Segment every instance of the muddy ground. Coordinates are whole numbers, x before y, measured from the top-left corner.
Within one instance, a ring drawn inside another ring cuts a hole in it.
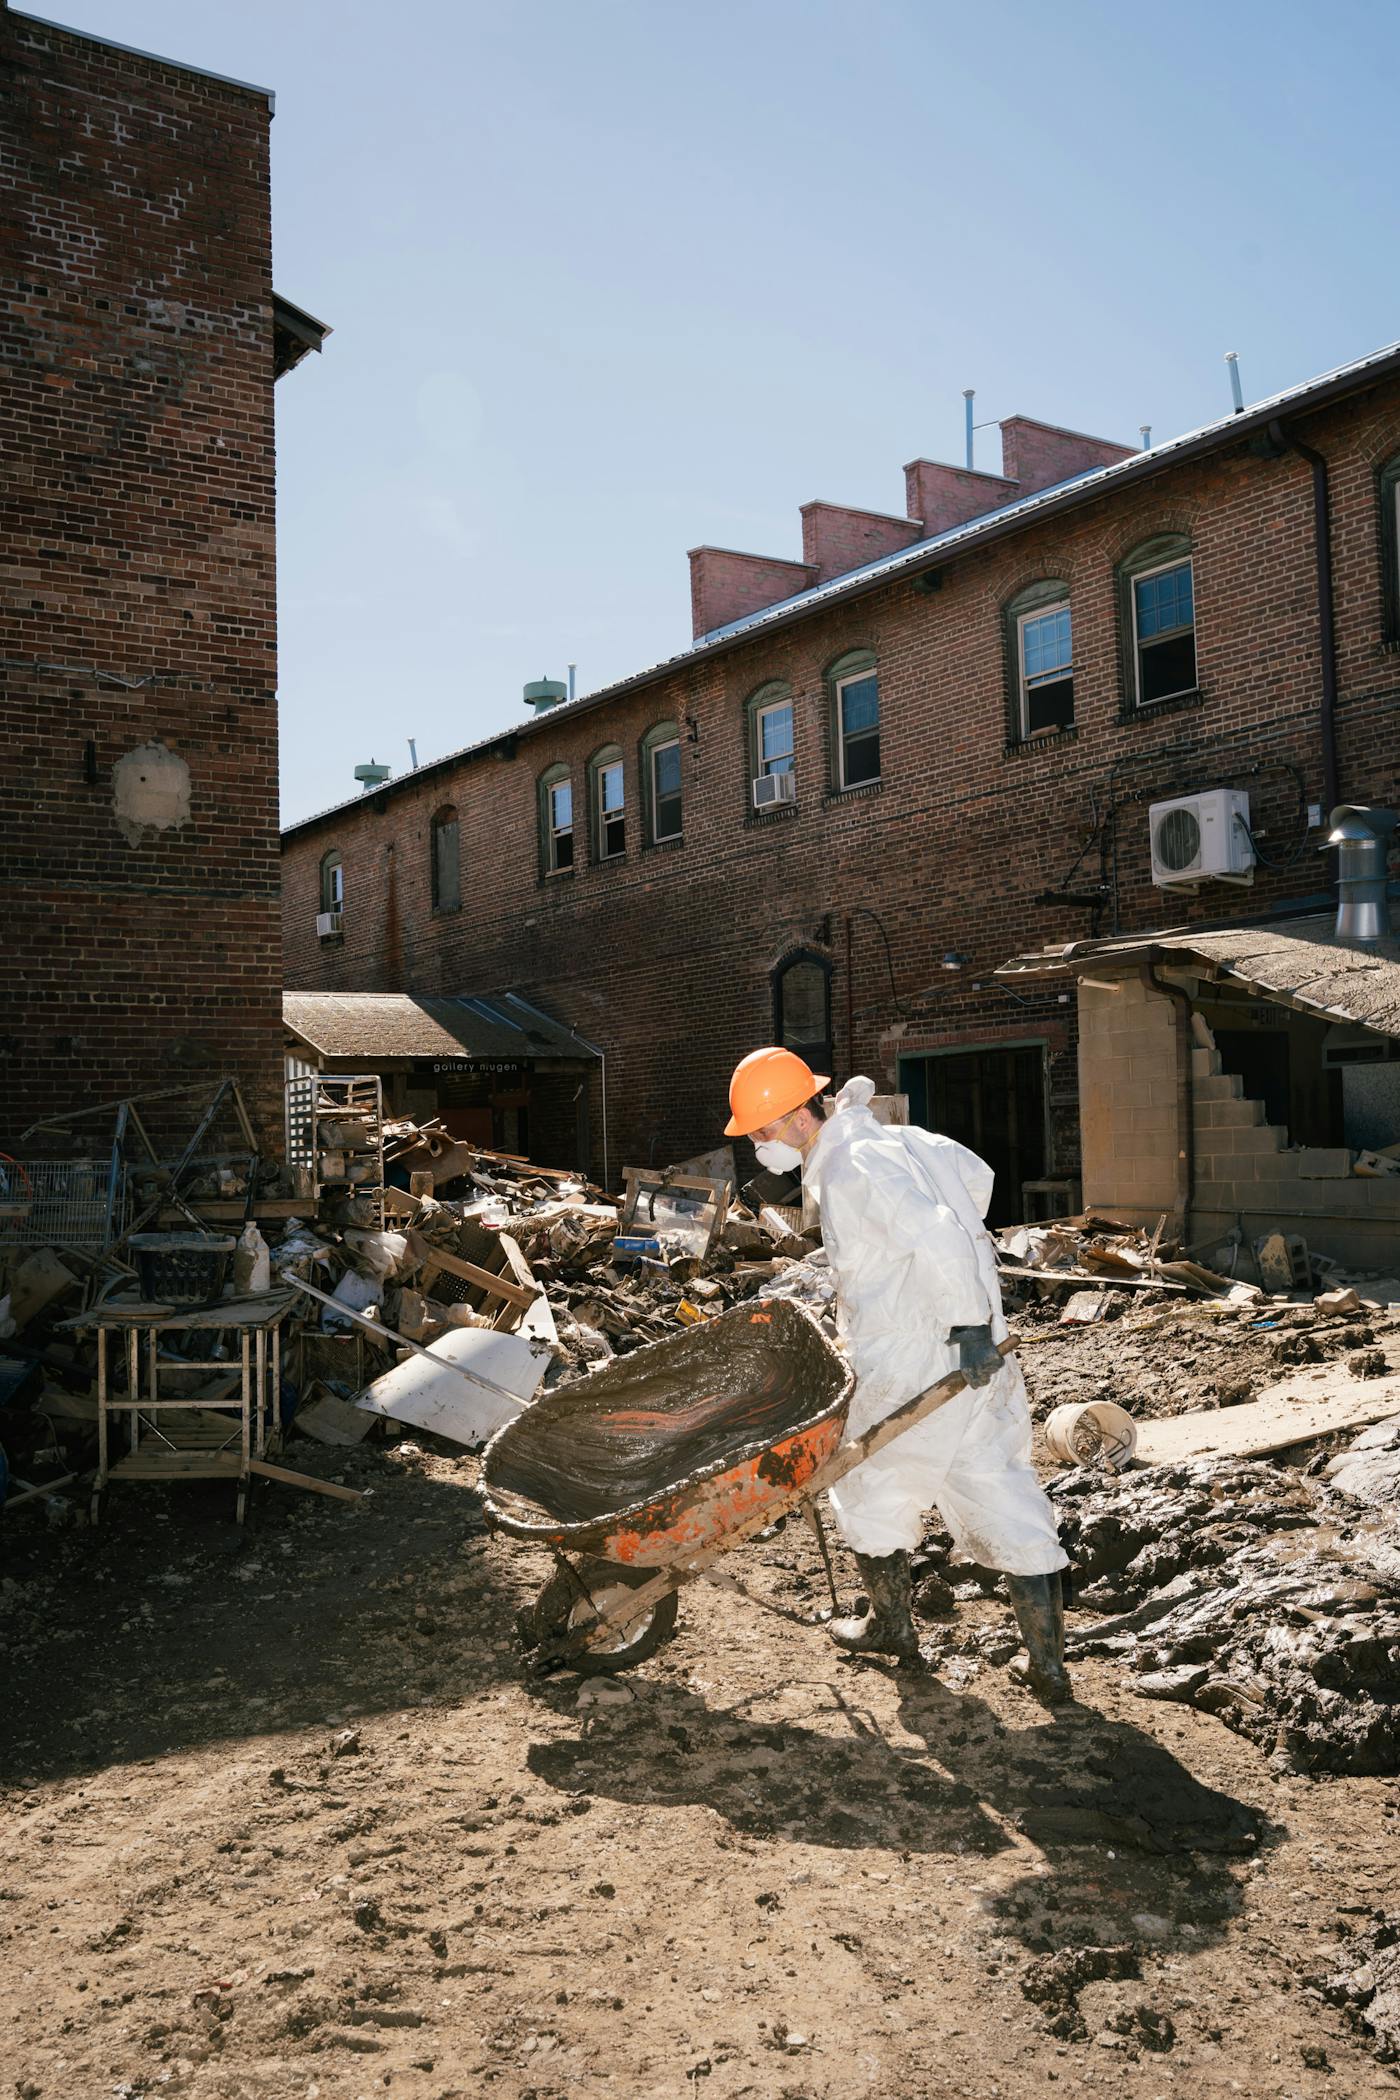
[[[522,1675],[510,1622],[548,1572],[544,1558],[484,1533],[472,1462],[411,1441],[341,1453],[298,1442],[294,1464],[375,1488],[354,1510],[269,1484],[242,1534],[226,1487],[115,1491],[96,1534],[15,1512],[0,1541],[4,1740],[0,1920],[6,1979],[0,2094],[47,2100],[171,2093],[211,2100],[616,2096],[775,2100],[1014,2100],[1040,2094],[1359,2096],[1400,2092],[1337,1977],[1386,1957],[1385,1914],[1400,1914],[1400,1792],[1393,1778],[1301,1778],[1213,1714],[1137,1696],[1121,1662],[1079,1662],[1076,1706],[1047,1714],[992,1660],[1004,1607],[988,1596],[928,1622],[935,1667],[920,1675],[838,1660],[819,1626],[795,1627],[715,1589],[686,1594],[679,1639],[615,1691]],[[1277,1378],[1272,1333],[1250,1338],[1200,1318],[1131,1342],[1120,1323],[1025,1352],[1041,1412],[1114,1376],[1179,1386],[1239,1369]],[[794,1525],[744,1552],[743,1579],[775,1600],[817,1610],[824,1590],[811,1539]]]

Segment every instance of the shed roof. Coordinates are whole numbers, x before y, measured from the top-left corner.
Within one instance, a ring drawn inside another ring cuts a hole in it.
[[[596,1047],[516,994],[422,998],[399,993],[287,992],[283,994],[284,1023],[292,1035],[322,1056],[337,1059],[360,1058],[370,1064],[389,1059],[466,1059],[511,1061],[590,1058],[600,1054]]]
[[[1319,916],[1207,930],[1180,927],[1141,935],[1071,943],[1012,958],[994,974],[1001,978],[1079,976],[1092,968],[1152,961],[1204,963],[1210,976],[1263,998],[1332,1020],[1356,1024],[1400,1038],[1400,942],[1393,938],[1365,948],[1337,940],[1333,914]]]

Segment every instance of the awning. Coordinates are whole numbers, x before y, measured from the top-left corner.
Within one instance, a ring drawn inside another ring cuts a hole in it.
[[[1333,1021],[1355,1024],[1400,1038],[1400,943],[1391,938],[1366,949],[1337,940],[1330,915],[1200,931],[1185,926],[1142,935],[1076,942],[1014,957],[994,973],[1003,980],[1079,977],[1093,970],[1136,967],[1142,963],[1197,966],[1203,975],[1252,995]]]
[[[293,1038],[321,1057],[338,1060],[359,1059],[370,1067],[387,1060],[447,1059],[457,1061],[516,1063],[591,1059],[602,1055],[598,1048],[515,993],[427,998],[394,993],[284,992],[284,1023]]]

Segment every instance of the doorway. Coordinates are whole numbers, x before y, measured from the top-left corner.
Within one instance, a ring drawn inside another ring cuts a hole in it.
[[[996,1177],[986,1222],[994,1226],[1021,1222],[1023,1182],[1044,1179],[1047,1167],[1044,1045],[1038,1042],[1008,1047],[932,1054],[900,1059],[900,1089],[909,1095],[911,1123],[955,1139],[983,1158]]]

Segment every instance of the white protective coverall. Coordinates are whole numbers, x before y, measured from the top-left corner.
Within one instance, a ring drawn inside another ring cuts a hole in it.
[[[849,1081],[803,1163],[804,1189],[815,1197],[839,1295],[839,1326],[858,1378],[847,1429],[852,1438],[958,1367],[958,1349],[947,1338],[954,1326],[990,1326],[994,1342],[1007,1335],[992,1247],[983,1222],[993,1185],[992,1169],[954,1140],[915,1128],[882,1126],[868,1110],[875,1085],[859,1076]],[[989,1384],[963,1393],[852,1472],[830,1493],[841,1531],[852,1550],[877,1558],[916,1547],[925,1511],[936,1506],[960,1556],[1013,1575],[1049,1574],[1067,1565],[1053,1510],[1032,1469],[1030,1415],[1019,1365],[1007,1358]]]

